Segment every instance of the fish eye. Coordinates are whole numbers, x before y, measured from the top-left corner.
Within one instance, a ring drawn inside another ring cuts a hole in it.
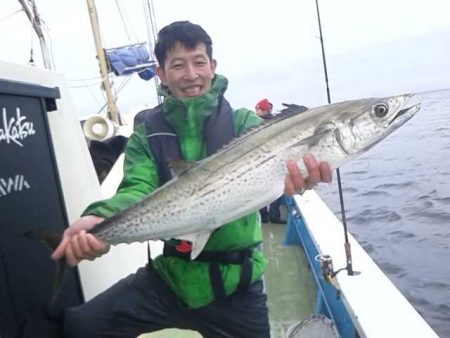
[[[381,118],[386,116],[389,110],[389,108],[386,104],[382,103],[374,105],[373,110],[376,116]]]

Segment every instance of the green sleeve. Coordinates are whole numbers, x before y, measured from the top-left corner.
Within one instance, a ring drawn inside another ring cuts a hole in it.
[[[263,119],[256,115],[256,113],[248,109],[242,108],[241,109],[235,110],[234,113],[234,124],[237,136],[241,136],[245,131],[246,130],[252,127],[260,124],[263,120]]]
[[[146,137],[144,124],[140,124],[136,129],[129,139],[125,151],[124,172],[124,176],[116,194],[112,198],[92,203],[84,212],[83,215],[97,215],[103,217],[108,218],[127,208],[133,204],[140,201],[143,197],[149,194],[159,186],[159,178],[154,158],[150,152],[148,142]]]

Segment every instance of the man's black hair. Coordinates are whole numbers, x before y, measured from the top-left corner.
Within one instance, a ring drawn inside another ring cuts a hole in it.
[[[160,66],[163,67],[167,57],[167,53],[174,48],[177,42],[181,43],[185,48],[193,50],[200,43],[204,43],[206,47],[206,51],[209,58],[212,59],[212,41],[210,37],[200,25],[194,24],[188,21],[178,21],[170,24],[161,29],[158,34],[158,39],[155,48],[155,56]]]

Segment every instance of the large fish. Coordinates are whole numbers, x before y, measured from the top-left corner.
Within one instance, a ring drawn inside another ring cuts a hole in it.
[[[97,225],[90,232],[100,239],[111,244],[138,242],[150,240],[175,238],[191,241],[193,249],[190,258],[195,258],[203,249],[212,231],[227,223],[261,208],[282,195],[284,187],[284,180],[287,173],[286,160],[295,160],[306,177],[307,172],[302,159],[306,153],[311,153],[317,161],[326,161],[334,169],[369,149],[406,122],[420,109],[420,105],[406,106],[412,94],[391,97],[362,99],[337,103],[314,108],[304,112],[284,114],[251,129],[244,135],[236,139],[215,154],[197,163],[177,163],[179,174],[173,179],[133,206]]]

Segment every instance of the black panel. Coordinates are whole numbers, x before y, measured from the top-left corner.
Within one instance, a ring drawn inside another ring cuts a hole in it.
[[[55,275],[55,262],[50,259],[50,251],[41,244],[23,236],[26,231],[39,228],[53,230],[61,234],[68,225],[67,217],[47,120],[47,109],[56,107],[55,98],[59,97],[59,88],[48,88],[26,84],[0,80],[0,305],[0,337],[19,337],[19,332],[37,309],[44,309],[48,304],[51,297]],[[62,291],[55,308],[56,312],[68,306],[83,303],[77,270],[71,269],[65,279]]]

